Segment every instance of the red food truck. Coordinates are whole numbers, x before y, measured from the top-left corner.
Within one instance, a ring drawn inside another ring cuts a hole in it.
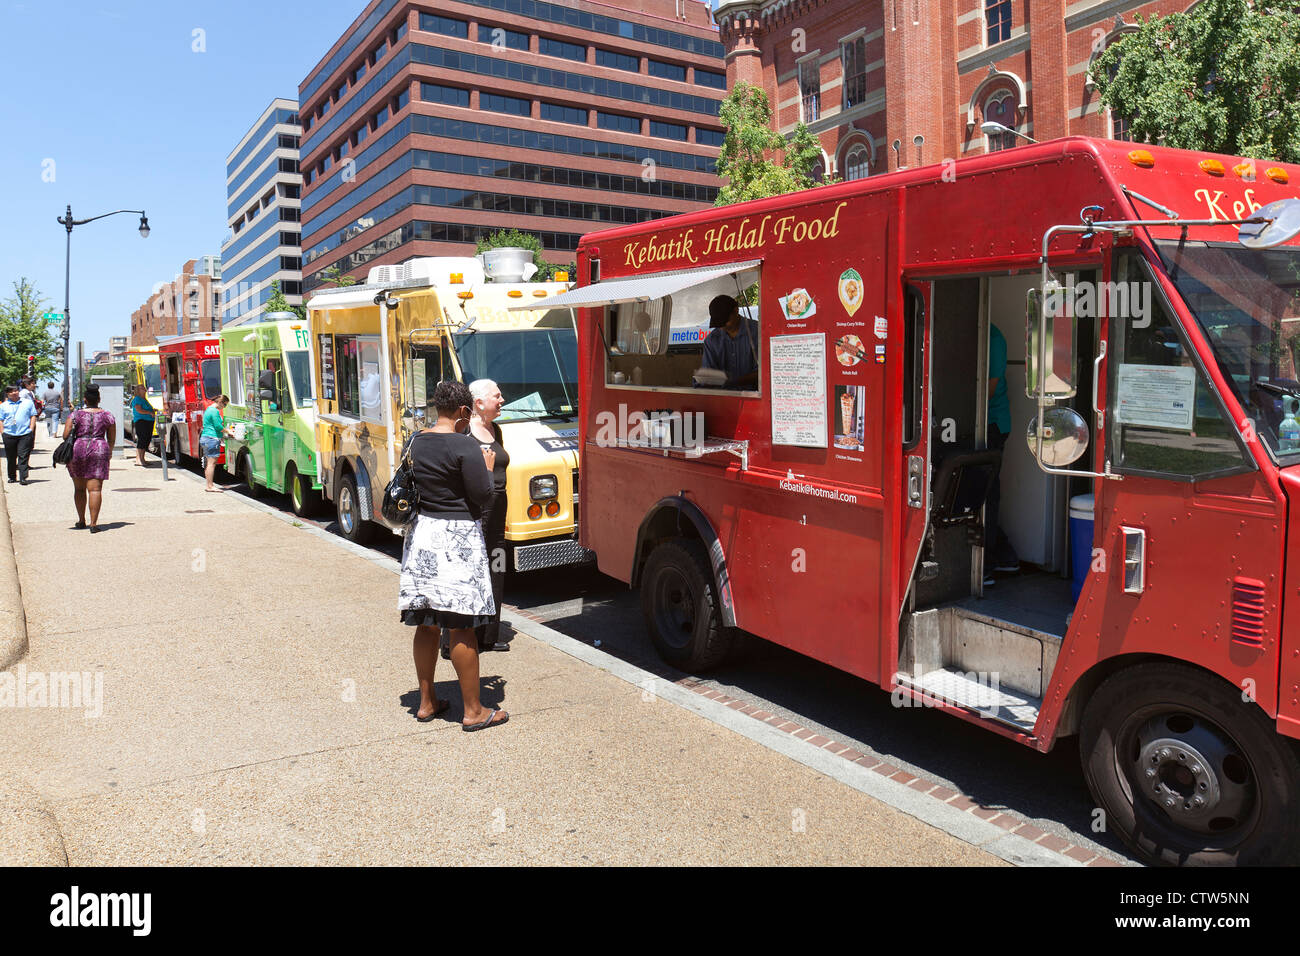
[[[1078,734],[1086,780],[1111,829],[1148,861],[1174,864],[1300,862],[1300,599],[1285,600],[1300,588],[1300,469],[1300,206],[1300,167],[1084,138],[1068,138],[588,235],[577,252],[580,287],[545,303],[572,308],[580,332],[582,545],[595,551],[601,571],[639,587],[647,628],[662,657],[687,671],[718,665],[743,630],[881,685],[900,707],[930,706],[1041,751]],[[1019,555],[1003,575],[985,551],[999,528]],[[704,340],[682,333],[711,318],[727,323]]]
[[[221,393],[221,360],[219,335],[215,333],[197,333],[168,339],[159,344],[159,357],[163,390],[163,409],[158,421],[157,431],[159,442],[166,438],[169,460],[178,465],[202,458],[199,440],[204,412]],[[217,464],[224,464],[224,452]]]

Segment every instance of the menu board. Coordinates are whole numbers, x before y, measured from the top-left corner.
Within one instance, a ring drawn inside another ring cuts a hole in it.
[[[1129,425],[1159,427],[1186,431],[1192,431],[1195,401],[1196,371],[1193,367],[1121,364],[1118,373],[1118,422]]]
[[[249,413],[249,419],[256,421],[261,421],[261,405],[256,370],[256,354],[251,352],[243,355],[243,369],[245,392],[245,400]]]
[[[772,336],[770,340],[770,371],[773,444],[825,448],[828,444],[828,429],[825,333]]]
[[[329,334],[318,334],[321,377],[321,397],[325,400],[335,400],[335,368],[333,346],[333,336]]]

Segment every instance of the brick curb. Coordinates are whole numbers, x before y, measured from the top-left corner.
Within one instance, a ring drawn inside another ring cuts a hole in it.
[[[7,492],[0,484],[0,670],[6,669],[18,662],[26,654],[29,644],[15,550],[13,543],[11,522],[7,506]]]
[[[685,677],[675,683],[680,686],[840,758],[903,784],[938,801],[968,813],[1079,864],[1094,867],[1118,867],[1123,865],[1088,848],[1072,844],[1061,838],[1045,832],[1017,815],[998,808],[981,805],[965,795],[925,778],[916,776],[874,756],[865,755],[847,745],[827,738],[786,718],[761,710],[720,692],[695,677]]]

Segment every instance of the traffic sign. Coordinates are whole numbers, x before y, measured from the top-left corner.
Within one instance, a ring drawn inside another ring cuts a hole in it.
[[[42,317],[47,324],[61,324],[64,319],[64,313],[60,312],[47,312],[42,315]]]

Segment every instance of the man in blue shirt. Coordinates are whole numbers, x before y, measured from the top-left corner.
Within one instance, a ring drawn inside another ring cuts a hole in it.
[[[1007,342],[997,326],[990,324],[989,351],[987,448],[1003,450],[1011,431],[1010,407],[1006,383],[1007,359]],[[1000,492],[1000,474],[995,474],[986,502],[985,513],[985,542],[984,546],[985,586],[992,586],[995,582],[992,571],[1013,573],[1019,570],[1019,558],[1007,536],[999,526]]]
[[[34,402],[27,398],[19,399],[19,389],[15,386],[8,386],[5,390],[5,401],[0,404],[0,421],[3,425],[3,440],[9,483],[28,484],[29,460],[34,440],[33,422],[37,414]]]
[[[718,295],[709,304],[711,330],[704,342],[702,364],[704,368],[723,371],[727,376],[725,387],[731,389],[756,389],[758,382],[757,352],[758,348],[758,322],[752,319],[742,320],[736,299],[728,295]]]

